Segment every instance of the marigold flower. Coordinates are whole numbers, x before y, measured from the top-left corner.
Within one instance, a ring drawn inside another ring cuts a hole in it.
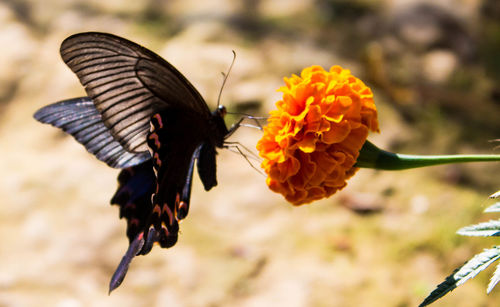
[[[352,75],[349,70],[343,69],[339,66],[332,66],[328,72],[318,65],[303,69],[300,76],[294,75],[290,78],[284,78],[286,85],[279,89],[283,94],[283,98],[276,103],[277,109],[270,112],[270,116],[262,138],[257,145],[260,156],[264,159],[262,166],[268,176],[266,182],[270,189],[281,194],[294,205],[300,205],[329,196],[346,186],[346,180],[357,172],[355,165],[359,152],[366,140],[369,131],[378,131],[377,111],[373,99],[372,91],[360,80]]]

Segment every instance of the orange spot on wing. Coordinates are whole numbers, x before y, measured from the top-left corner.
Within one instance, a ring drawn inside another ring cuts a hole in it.
[[[153,140],[154,140],[154,143],[157,149],[159,149],[161,147],[161,143],[160,143],[158,135],[155,133],[153,133],[149,135],[148,139]]]
[[[171,210],[167,204],[168,203],[164,203],[162,209],[162,213],[166,213],[169,219],[169,223],[172,224],[173,224],[174,220],[173,214]]]
[[[153,208],[153,211],[151,212],[158,214],[156,215],[160,216],[162,211],[159,205],[155,204]]]
[[[134,218],[134,219],[129,220],[129,225],[139,226],[140,221],[139,220]]]
[[[163,128],[163,124],[161,116],[159,114],[155,114],[153,117],[158,123],[158,128]]]

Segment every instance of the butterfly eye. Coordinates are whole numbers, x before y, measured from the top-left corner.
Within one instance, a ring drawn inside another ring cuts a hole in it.
[[[227,113],[226,107],[222,105],[219,105],[217,108],[217,113],[220,117],[224,117]]]

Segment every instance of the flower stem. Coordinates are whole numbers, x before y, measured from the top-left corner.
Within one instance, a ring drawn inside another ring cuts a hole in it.
[[[355,167],[364,168],[370,168],[386,170],[399,170],[438,165],[454,163],[477,162],[500,161],[500,155],[408,155],[389,152],[379,148],[367,140],[360,151]]]

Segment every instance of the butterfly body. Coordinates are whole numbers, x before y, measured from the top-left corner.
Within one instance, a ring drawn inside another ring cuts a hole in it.
[[[216,186],[216,148],[224,148],[224,140],[231,134],[224,122],[225,109],[221,107],[211,113],[203,98],[187,79],[170,64],[151,51],[126,39],[107,33],[88,32],[71,36],[62,43],[60,51],[63,60],[78,77],[89,96],[64,101],[45,107],[35,113],[36,120],[64,129],[99,159],[112,167],[123,168],[118,178],[119,186],[111,202],[120,206],[120,216],[127,219],[127,234],[130,245],[111,280],[110,291],[119,286],[124,278],[131,260],[138,254],[147,254],[155,242],[165,248],[173,246],[177,241],[180,221],[188,215],[194,166],[197,162],[198,173],[206,191]]]

